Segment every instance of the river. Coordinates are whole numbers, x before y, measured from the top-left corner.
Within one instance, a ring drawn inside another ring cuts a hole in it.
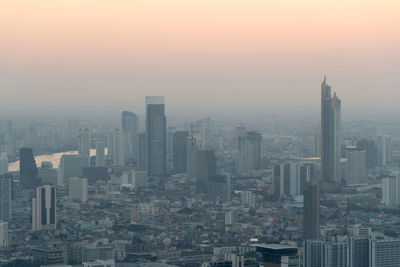
[[[50,154],[46,154],[37,156],[35,156],[35,159],[37,167],[40,167],[43,161],[47,161],[52,163],[54,168],[58,168],[60,163],[60,160],[63,155],[74,155],[78,154],[78,151],[69,151],[65,152],[62,152]],[[8,167],[9,171],[19,171],[20,165],[20,164],[19,160],[11,163],[10,162]],[[96,153],[95,149],[91,149],[90,154],[93,157]]]

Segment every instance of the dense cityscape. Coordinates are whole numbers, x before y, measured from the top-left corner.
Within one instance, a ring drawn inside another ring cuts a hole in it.
[[[41,120],[0,120],[0,262],[2,266],[115,266],[247,267],[265,266],[310,267],[387,267],[400,266],[400,223],[398,207],[400,203],[400,137],[398,124],[381,120],[342,120],[341,101],[324,77],[321,86],[321,116],[286,116],[273,115],[245,120],[231,120],[209,117],[190,120],[168,120],[168,100],[161,96],[146,96],[144,118],[137,116],[142,110],[121,111],[121,117],[113,122],[80,118]]]

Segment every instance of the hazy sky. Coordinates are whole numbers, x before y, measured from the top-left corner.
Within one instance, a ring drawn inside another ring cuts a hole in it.
[[[177,113],[216,112],[277,112],[296,109],[319,111],[320,84],[325,73],[329,82],[342,99],[344,111],[355,109],[393,109],[399,106],[400,92],[400,1],[396,0],[303,0],[140,0],[1,0],[0,7],[0,112],[44,111],[53,110],[65,111],[71,109],[114,111],[125,109],[143,112],[145,95],[166,95],[167,110]]]

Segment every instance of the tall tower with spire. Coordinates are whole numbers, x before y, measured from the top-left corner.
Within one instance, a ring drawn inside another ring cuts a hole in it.
[[[320,148],[321,150],[321,180],[327,182],[339,182],[341,178],[340,166],[341,154],[341,101],[337,96],[335,92],[332,97],[331,86],[326,83],[326,76],[325,76],[321,86],[321,139],[320,137],[321,144]]]

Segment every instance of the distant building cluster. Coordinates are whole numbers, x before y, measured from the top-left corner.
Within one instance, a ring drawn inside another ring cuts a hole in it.
[[[235,267],[279,266],[292,267],[387,267],[400,266],[400,222],[398,209],[400,205],[400,127],[395,123],[342,120],[341,101],[324,77],[321,87],[321,120],[295,115],[288,117],[269,114],[244,120],[237,116],[230,118],[218,116],[189,121],[180,117],[168,116],[164,96],[146,96],[144,111],[123,111],[115,122],[105,118],[87,119],[83,116],[77,119],[0,121],[0,264],[31,266],[130,266]]]

